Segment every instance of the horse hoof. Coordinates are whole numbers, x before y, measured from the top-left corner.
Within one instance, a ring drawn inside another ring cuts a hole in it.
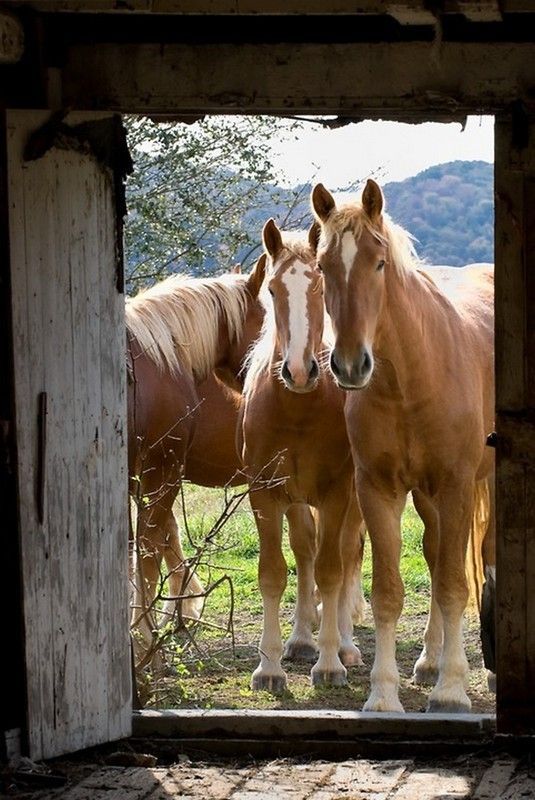
[[[461,701],[448,701],[448,702],[429,699],[426,713],[459,714],[469,713],[471,708],[471,704],[469,700],[468,703]]]
[[[253,674],[251,685],[252,691],[267,691],[273,694],[282,694],[286,689],[287,683],[286,674],[280,675]]]
[[[417,685],[428,686],[434,686],[438,679],[438,668],[432,667],[421,667],[417,668],[415,667],[412,678],[412,683]]]
[[[404,709],[398,698],[374,697],[371,696],[366,702],[363,707],[363,712],[383,713],[387,712],[392,713],[404,713]]]
[[[311,684],[313,687],[328,686],[335,686],[342,687],[347,685],[347,675],[346,671],[341,672],[323,671],[319,670],[311,672]]]
[[[303,643],[287,643],[285,648],[283,657],[288,660],[301,662],[314,663],[318,657],[318,651],[314,645]]]
[[[340,659],[345,667],[356,666],[363,666],[364,662],[359,648],[357,646],[345,649],[339,651],[339,655]]]

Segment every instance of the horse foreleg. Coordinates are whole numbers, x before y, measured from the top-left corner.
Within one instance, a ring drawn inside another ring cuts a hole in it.
[[[431,502],[419,491],[413,491],[413,498],[415,507],[424,524],[423,547],[424,556],[430,573],[432,587],[429,613],[424,635],[424,645],[421,654],[414,665],[413,674],[413,682],[419,685],[434,685],[437,681],[439,670],[439,663],[442,651],[443,639],[443,624],[441,612],[434,591],[434,574],[439,542],[439,519],[437,510]]]
[[[311,672],[312,685],[328,684],[335,685],[345,685],[347,678],[347,671],[339,656],[340,638],[338,623],[338,607],[340,591],[342,586],[341,535],[347,513],[350,489],[345,483],[327,494],[318,509],[319,513],[318,547],[315,562],[315,577],[322,601],[322,610],[320,627],[318,636],[319,658]]]
[[[400,712],[404,710],[399,700],[399,674],[396,662],[396,627],[403,606],[404,590],[400,572],[401,528],[401,517],[407,496],[401,491],[395,494],[378,491],[374,483],[363,473],[357,472],[358,495],[372,547],[372,596],[371,600],[376,632],[376,643],[374,663],[371,673],[371,693],[364,706],[365,711],[389,711]]]
[[[440,524],[440,533],[438,551],[435,567],[435,595],[442,614],[444,635],[442,655],[439,664],[439,674],[437,683],[429,697],[428,710],[434,712],[462,713],[470,710],[471,704],[465,689],[469,667],[464,650],[462,629],[463,615],[468,599],[468,588],[465,570],[465,559],[472,512],[474,493],[473,481],[466,479],[455,485],[450,484],[440,491],[437,500]]]
[[[364,545],[364,523],[356,495],[356,491],[353,486],[353,491],[343,525],[341,537],[341,548],[343,579],[339,596],[338,613],[338,623],[341,641],[339,654],[344,666],[363,665],[360,649],[353,643],[353,623],[362,621],[367,603],[363,594],[361,580],[361,573]]]
[[[297,598],[292,632],[285,645],[284,654],[286,658],[294,660],[315,661],[317,657],[317,648],[312,635],[312,629],[317,623],[317,612],[314,600],[314,560],[316,549],[316,525],[309,506],[304,504],[294,504],[288,508],[286,515],[288,522],[290,544],[296,560],[297,578]]]
[[[258,574],[263,606],[263,628],[259,647],[260,663],[253,673],[251,684],[253,690],[267,690],[273,692],[282,692],[286,687],[286,675],[281,666],[282,644],[279,616],[280,601],[286,585],[287,577],[287,567],[282,550],[282,522],[284,510],[269,493],[258,490],[251,495],[251,500],[259,537],[260,548]]]

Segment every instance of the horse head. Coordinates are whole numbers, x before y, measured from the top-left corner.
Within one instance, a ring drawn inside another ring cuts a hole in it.
[[[318,358],[322,343],[324,317],[321,278],[314,268],[314,254],[309,241],[289,238],[287,234],[284,239],[274,220],[270,219],[263,228],[263,243],[268,257],[268,290],[272,298],[276,345],[281,359],[280,376],[287,388],[295,392],[308,392],[315,388],[320,372]],[[313,226],[309,233],[309,240],[316,235],[317,227]]]
[[[368,180],[362,196],[362,203],[337,207],[334,197],[322,184],[315,185],[312,194],[312,206],[320,227],[320,237],[314,240],[317,268],[324,276],[325,305],[332,322],[335,340],[330,359],[331,370],[339,385],[346,389],[363,388],[369,383],[374,367],[373,346],[385,293],[385,264],[387,260],[387,246],[384,229],[383,211],[384,203],[381,188],[372,180]]]

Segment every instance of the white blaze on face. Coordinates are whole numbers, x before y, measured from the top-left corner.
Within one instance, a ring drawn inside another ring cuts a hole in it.
[[[341,248],[342,261],[345,267],[346,283],[349,281],[349,275],[358,251],[357,245],[355,241],[354,234],[350,231],[345,231],[342,237]]]
[[[307,290],[311,281],[306,273],[310,271],[309,266],[296,261],[282,276],[282,280],[288,291],[289,321],[288,320],[289,334],[288,348],[286,356],[290,369],[295,368],[302,368],[304,360],[304,354],[308,343],[309,327],[307,308]]]

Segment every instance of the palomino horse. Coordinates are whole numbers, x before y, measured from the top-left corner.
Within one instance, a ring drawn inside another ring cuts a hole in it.
[[[312,192],[312,206],[322,228],[317,247],[317,267],[323,273],[326,308],[333,325],[335,341],[330,358],[330,367],[339,385],[348,391],[345,414],[355,464],[358,494],[372,546],[373,570],[372,605],[376,629],[376,654],[371,676],[371,693],[364,707],[368,711],[402,711],[398,696],[399,680],[395,654],[395,632],[404,597],[399,565],[401,541],[400,520],[408,491],[414,490],[415,503],[425,522],[426,556],[432,575],[432,603],[424,650],[415,667],[418,675],[433,675],[438,667],[438,678],[429,698],[428,711],[462,712],[471,709],[465,686],[468,667],[462,640],[462,618],[468,595],[464,563],[477,487],[492,470],[493,452],[485,446],[487,432],[492,431],[494,408],[493,369],[493,277],[491,265],[419,270],[408,234],[383,215],[383,195],[376,182],[368,180],[361,203],[338,207],[332,195],[319,183]]]
[[[155,595],[162,580],[160,569],[162,558],[166,563],[170,597],[176,598],[188,594],[199,594],[202,588],[195,575],[188,574],[172,508],[183,477],[189,447],[194,441],[197,421],[204,422],[211,408],[202,409],[203,404],[199,389],[215,368],[238,373],[247,348],[260,326],[263,312],[256,298],[263,279],[265,259],[261,256],[250,276],[227,275],[216,278],[200,279],[172,276],[126,301],[128,379],[128,446],[130,490],[137,504],[137,542],[141,556],[138,561],[134,618],[146,644],[152,640],[151,631],[155,628],[152,612]],[[196,616],[203,601],[198,598],[183,611]],[[205,480],[210,481],[206,462],[204,468]],[[217,420],[212,420],[212,431],[217,430]],[[216,387],[212,384],[212,398],[217,396]]]
[[[267,299],[263,334],[250,355],[245,383],[241,428],[238,435],[242,447],[244,470],[250,475],[263,474],[266,479],[279,478],[269,485],[255,489],[250,498],[260,539],[259,582],[263,603],[264,621],[260,647],[260,663],[252,677],[252,689],[284,690],[287,678],[281,666],[282,648],[279,614],[280,600],[286,584],[287,569],[281,547],[283,514],[295,504],[310,504],[318,510],[318,540],[314,566],[315,578],[323,604],[318,640],[319,657],[311,672],[312,683],[344,684],[347,665],[362,663],[360,652],[353,642],[352,604],[356,577],[360,576],[363,542],[362,518],[354,490],[354,472],[343,412],[344,398],[327,371],[321,368],[323,326],[321,280],[314,270],[314,254],[307,242],[283,237],[272,219],[263,228],[263,242],[268,255],[267,284],[272,300]],[[286,654],[315,659],[317,653],[311,631],[315,613],[311,590],[314,577],[311,572],[300,581],[297,620],[286,646]]]

